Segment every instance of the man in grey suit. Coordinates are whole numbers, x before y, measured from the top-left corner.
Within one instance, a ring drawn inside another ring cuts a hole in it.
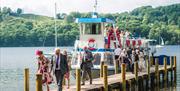
[[[67,59],[64,57],[65,56],[60,53],[60,49],[58,48],[56,48],[55,51],[55,56],[54,56],[51,69],[52,69],[55,75],[57,84],[58,86],[58,91],[62,91],[62,84],[63,78],[65,73],[68,72],[68,68]]]

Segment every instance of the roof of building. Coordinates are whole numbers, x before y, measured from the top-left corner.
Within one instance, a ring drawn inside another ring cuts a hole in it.
[[[114,21],[107,18],[77,18],[75,22],[78,23],[100,23],[104,22],[109,23],[114,23]]]

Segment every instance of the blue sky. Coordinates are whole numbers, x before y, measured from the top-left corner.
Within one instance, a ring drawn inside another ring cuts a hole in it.
[[[0,0],[0,6],[2,7],[7,6],[13,9],[14,10],[18,8],[22,8],[24,11],[24,13],[32,13],[41,15],[52,16],[54,15],[54,2],[57,2],[57,12],[63,12],[68,13],[74,11],[84,12],[88,12],[93,11],[94,0]],[[96,10],[100,13],[118,13],[126,11],[130,11],[133,10],[133,9],[141,6],[152,5],[153,7],[162,6],[178,3],[180,3],[180,0],[98,0],[98,10]]]

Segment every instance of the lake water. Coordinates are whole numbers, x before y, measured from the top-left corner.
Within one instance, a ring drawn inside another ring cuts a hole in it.
[[[7,48],[0,48],[0,91],[23,91],[23,74],[24,68],[30,68],[30,91],[35,91],[35,74],[37,67],[37,62],[35,54],[35,51],[38,49],[42,50],[48,53],[51,52],[53,52],[54,48],[55,47],[9,47]],[[180,86],[180,45],[176,46],[166,46],[161,49],[158,50],[156,55],[162,55],[177,56],[177,91]],[[64,49],[68,51],[72,51],[72,47],[62,47],[62,49]],[[54,88],[55,86],[56,85],[52,85],[51,88]]]

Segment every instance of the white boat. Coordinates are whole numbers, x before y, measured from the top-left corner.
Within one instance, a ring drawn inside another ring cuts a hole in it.
[[[98,54],[100,57],[100,59],[96,62],[93,64],[92,73],[93,78],[99,77],[100,66],[100,62],[106,60],[105,57],[107,53],[113,58],[106,63],[108,66],[108,71],[109,75],[114,73],[114,59],[115,61],[114,55],[114,51],[117,46],[121,44],[122,48],[131,47],[138,47],[143,48],[148,50],[145,52],[149,52],[149,42],[153,40],[142,38],[132,38],[124,36],[121,36],[119,40],[115,33],[114,32],[115,38],[114,40],[109,40],[111,41],[108,48],[107,47],[108,43],[107,45],[106,40],[108,36],[103,35],[106,34],[105,28],[106,26],[104,25],[115,25],[115,23],[114,21],[107,18],[98,18],[97,13],[95,12],[93,12],[92,18],[77,18],[75,22],[79,24],[79,39],[76,40],[74,46],[74,50],[72,53],[71,67],[72,69],[71,74],[75,75],[75,69],[80,68],[81,60],[82,56],[84,52],[83,48],[85,47],[89,47],[88,48],[93,54],[94,55]],[[119,41],[120,39],[121,41],[121,42]]]
[[[108,48],[107,47],[107,37],[109,37],[105,35],[106,33],[105,28],[107,24],[113,25],[113,29],[115,27],[115,23],[114,21],[107,18],[98,18],[96,11],[97,3],[96,1],[94,8],[95,8],[91,18],[77,18],[75,22],[79,24],[79,39],[76,40],[74,44],[74,49],[70,55],[69,56],[71,59],[71,65],[72,71],[71,69],[71,74],[75,76],[75,69],[80,68],[80,67],[82,56],[84,52],[83,48],[85,47],[89,47],[88,48],[93,54],[94,55],[98,54],[100,58],[92,65],[94,65],[92,69],[92,77],[95,78],[99,77],[100,66],[100,62],[106,60],[105,55],[106,57],[108,53],[109,58],[110,57],[112,58],[107,62],[106,63],[108,66],[108,73],[109,75],[114,73],[114,66],[115,60],[114,55],[114,51],[117,46],[121,45],[121,48],[132,47],[137,47],[144,48],[146,52],[147,55],[149,55],[149,42],[154,40],[142,38],[131,38],[126,36],[122,36],[118,39],[117,35],[116,37],[116,32],[114,32],[114,35],[115,39],[113,40],[109,40],[111,41]],[[55,47],[57,47],[57,36],[56,21],[56,17],[54,18],[55,24]],[[54,54],[49,53],[46,55],[50,55],[53,56]],[[55,4],[55,15],[56,13],[56,2]],[[120,40],[122,41],[119,41]]]

